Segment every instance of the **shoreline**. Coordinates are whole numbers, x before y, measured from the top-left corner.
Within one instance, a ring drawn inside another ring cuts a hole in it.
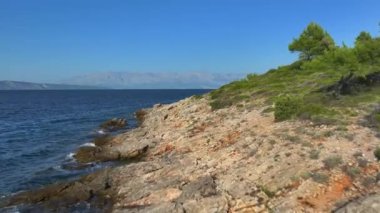
[[[306,121],[274,122],[273,113],[264,111],[267,107],[258,100],[254,105],[243,108],[235,107],[212,111],[206,98],[199,98],[190,97],[175,103],[163,105],[159,104],[140,112],[141,125],[124,133],[119,134],[109,140],[100,142],[94,147],[82,147],[75,153],[78,161],[84,163],[98,161],[132,161],[130,163],[107,169],[103,169],[72,182],[53,184],[38,190],[24,192],[7,199],[0,207],[32,202],[39,208],[69,210],[79,204],[87,203],[92,208],[105,211],[120,212],[127,210],[135,212],[173,212],[177,211],[194,212],[229,212],[248,211],[259,212],[292,210],[305,211],[326,211],[337,210],[343,204],[360,197],[380,192],[378,184],[370,182],[369,178],[375,177],[380,170],[372,152],[380,140],[372,130],[354,123],[347,126],[347,130],[336,130],[338,126],[316,125]],[[357,166],[360,159],[366,159],[366,164],[359,168],[361,173],[353,179],[345,170],[325,169],[324,159],[339,155],[342,166]],[[309,153],[318,149],[319,159],[309,158]],[[355,138],[359,141],[366,141],[366,147],[356,142]],[[328,175],[328,180],[319,180],[323,175]],[[349,134],[354,135],[354,140],[350,140]],[[354,155],[360,151],[361,155]]]
[[[93,141],[79,145],[77,149],[66,156],[66,161],[71,159],[74,161],[67,164],[60,165],[69,170],[82,170],[96,165],[107,164],[115,164],[109,167],[104,167],[92,172],[78,176],[75,180],[63,180],[34,189],[18,191],[0,198],[0,210],[11,211],[45,211],[58,210],[56,205],[58,204],[59,211],[86,210],[93,210],[97,211],[101,210],[107,212],[111,210],[110,205],[115,192],[105,192],[112,190],[109,181],[109,174],[112,169],[118,166],[134,162],[135,155],[139,155],[146,151],[146,147],[143,151],[132,152],[123,156],[111,150],[113,138],[126,133],[126,132],[118,132],[123,129],[127,129],[127,132],[139,128],[137,126],[132,128],[128,127],[125,119],[120,120],[121,123],[112,123],[115,118],[100,124],[100,128],[96,132],[98,135],[94,137]],[[104,188],[101,187],[103,184]]]

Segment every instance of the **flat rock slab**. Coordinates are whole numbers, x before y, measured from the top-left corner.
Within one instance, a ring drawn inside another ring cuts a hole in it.
[[[380,211],[380,194],[376,194],[365,197],[352,201],[351,202],[335,211],[333,212],[340,213],[379,213]]]

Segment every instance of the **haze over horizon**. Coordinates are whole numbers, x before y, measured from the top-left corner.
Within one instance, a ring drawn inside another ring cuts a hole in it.
[[[0,2],[0,80],[12,80],[45,83],[53,83],[66,82],[76,76],[98,76],[104,73],[118,73],[122,72],[137,73],[149,79],[145,73],[150,73],[154,76],[159,76],[163,82],[174,77],[164,73],[173,73],[184,78],[179,81],[184,82],[190,74],[201,73],[208,80],[212,75],[231,76],[231,81],[242,74],[254,72],[261,73],[278,66],[289,63],[297,58],[297,54],[291,54],[286,47],[304,28],[311,21],[319,23],[332,35],[338,45],[344,43],[350,46],[360,31],[367,31],[374,35],[378,35],[378,28],[380,2],[373,0],[356,1],[298,0],[287,1],[271,0],[250,1],[246,0],[188,0],[182,1],[164,0],[160,1],[146,0],[78,1],[72,0],[58,1],[38,0],[34,1],[20,0],[5,0]]]
[[[215,89],[225,84],[235,80],[238,80],[245,77],[248,73],[213,73],[191,72],[98,72],[100,73],[95,73],[76,76],[60,81],[59,83],[75,85],[92,86],[115,89],[169,89],[173,88],[178,89]]]

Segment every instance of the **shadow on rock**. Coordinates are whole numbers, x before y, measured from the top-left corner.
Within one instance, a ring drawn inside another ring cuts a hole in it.
[[[123,118],[113,118],[111,119],[106,121],[101,124],[100,127],[101,128],[109,132],[118,130],[124,128],[128,125],[127,120]]]
[[[115,190],[110,178],[110,170],[106,169],[83,177],[77,181],[66,183],[60,183],[51,185],[40,189],[19,193],[11,197],[5,198],[0,201],[0,208],[3,208],[11,206],[19,206],[17,209],[24,211],[41,212],[68,212],[85,208],[94,212],[101,210],[103,212],[111,212],[114,198]]]

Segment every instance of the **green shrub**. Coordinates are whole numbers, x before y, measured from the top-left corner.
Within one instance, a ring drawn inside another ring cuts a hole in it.
[[[299,136],[295,135],[284,134],[283,137],[283,139],[287,140],[294,143],[299,143],[301,142],[301,138]]]
[[[274,111],[274,108],[272,107],[268,107],[266,108],[261,112],[264,113],[269,113]]]
[[[380,147],[378,147],[374,150],[374,154],[378,161],[379,159],[380,161]]]
[[[299,97],[291,96],[281,96],[280,98],[279,96],[275,102],[274,114],[276,122],[277,121],[282,121],[290,119],[296,116],[299,112],[302,105],[302,101]]]
[[[375,120],[380,123],[380,112],[377,112],[374,116]]]
[[[226,108],[231,106],[235,104],[241,103],[242,101],[249,100],[250,96],[242,94],[236,95],[238,94],[223,93],[213,92],[215,93],[211,93],[211,99],[210,105],[212,109],[212,110],[216,110]]]
[[[301,141],[301,145],[304,147],[313,147],[313,144],[307,141],[303,141],[302,143]]]
[[[324,125],[335,124],[336,122],[335,116],[339,113],[327,107],[320,104],[317,104],[309,103],[310,99],[307,103],[303,104],[298,116],[300,117],[298,118],[310,120],[316,125],[319,125],[326,124]]]
[[[356,167],[346,166],[343,169],[343,170],[346,174],[352,178],[353,178],[357,177],[360,173],[360,169]]]
[[[303,172],[300,174],[300,178],[301,178],[305,180],[311,177],[312,175],[312,173],[308,172]]]
[[[332,169],[336,167],[342,163],[343,162],[341,157],[339,156],[332,156],[325,158],[323,161],[324,164],[327,169]]]
[[[232,82],[210,92],[210,102],[212,109],[216,110],[238,104],[243,101],[260,100],[260,105],[262,100],[264,104],[270,104],[275,103],[275,117],[276,121],[280,121],[295,118],[304,118],[310,120],[315,124],[340,124],[350,119],[349,116],[356,116],[360,115],[355,111],[359,105],[364,104],[376,103],[380,101],[380,87],[371,87],[370,90],[361,91],[356,95],[334,96],[324,89],[337,84],[341,78],[349,73],[353,73],[357,76],[365,76],[380,70],[380,37],[372,37],[367,33],[362,33],[355,43],[355,47],[348,47],[344,45],[340,47],[333,44],[324,31],[321,38],[304,37],[305,34],[292,42],[290,49],[294,51],[300,51],[302,55],[301,59],[291,64],[272,69],[262,74],[249,74],[246,78]],[[294,94],[302,98],[287,97],[275,98],[282,94]],[[373,120],[377,120],[375,127],[380,128],[380,115],[376,115]],[[316,45],[322,42],[324,45],[328,44],[329,48]],[[317,24],[312,24],[313,28],[318,29]],[[270,112],[270,109],[264,111],[264,113]],[[324,37],[328,39],[320,41]],[[307,44],[302,42],[307,40]]]
[[[310,151],[309,155],[310,159],[319,159],[319,157],[320,151],[315,149],[314,149]]]
[[[323,173],[312,173],[311,176],[313,181],[317,182],[318,183],[327,183],[329,180],[329,176]]]
[[[360,158],[357,158],[357,162],[359,167],[363,167],[362,168],[367,166],[368,164],[368,160],[362,157],[358,157]]]
[[[258,79],[259,77],[259,75],[255,73],[251,73],[253,74],[248,74],[246,77],[247,80],[250,81],[254,81]]]
[[[275,195],[275,193],[270,190],[265,186],[261,186],[260,188],[262,192],[263,192],[270,198],[274,197]]]
[[[328,130],[329,131],[325,131],[323,134],[324,137],[330,137],[334,135],[334,131]]]
[[[376,126],[379,131],[380,129],[380,112],[375,112],[373,116],[373,120],[375,121],[373,121],[375,128]]]
[[[212,109],[212,110],[216,110],[225,108],[232,105],[232,102],[229,100],[215,100],[211,102],[210,105]]]
[[[203,97],[203,95],[193,95],[192,98],[195,99],[202,99]]]

